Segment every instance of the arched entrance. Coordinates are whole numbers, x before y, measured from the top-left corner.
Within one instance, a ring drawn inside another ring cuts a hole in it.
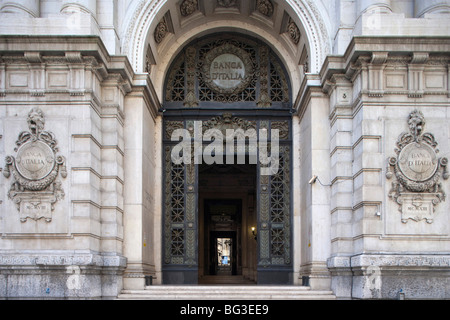
[[[162,279],[164,284],[196,284],[207,276],[227,275],[238,275],[259,284],[292,284],[293,265],[292,261],[291,158],[291,146],[292,140],[291,117],[292,96],[289,78],[279,59],[268,46],[259,40],[233,33],[222,34],[197,39],[185,47],[174,61],[167,75],[164,94],[163,137],[163,172]]]

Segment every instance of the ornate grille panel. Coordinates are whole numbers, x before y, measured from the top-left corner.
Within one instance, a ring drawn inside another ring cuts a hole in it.
[[[260,176],[259,197],[260,202],[259,207],[260,248],[259,263],[260,266],[278,265],[283,266],[290,265],[291,261],[291,239],[290,235],[291,231],[290,185],[290,147],[286,145],[281,145],[279,151],[279,170],[275,175],[269,176]]]
[[[228,37],[221,35],[221,39],[208,39],[195,42],[186,48],[175,61],[170,70],[166,85],[165,102],[180,107],[193,108],[208,106],[210,102],[231,104],[236,103],[246,103],[254,107],[263,108],[269,108],[275,105],[284,108],[290,108],[290,90],[287,79],[287,75],[276,57],[267,46],[247,38],[243,39],[236,37]],[[234,92],[229,92],[218,87],[211,87],[210,82],[205,77],[204,67],[208,64],[208,56],[214,51],[226,46],[227,50],[243,52],[248,59],[245,66],[249,82],[245,81],[245,86],[237,88]]]
[[[184,222],[185,199],[184,198],[184,165],[179,165],[174,164],[171,166],[170,175],[171,182],[170,187],[171,191],[170,195],[171,209],[171,223],[177,223]]]
[[[288,120],[255,120],[235,118],[234,123],[246,124],[251,123],[255,128],[271,130],[278,129],[280,138],[278,172],[270,176],[258,174],[259,180],[257,188],[259,196],[259,228],[258,232],[259,252],[259,265],[268,266],[285,266],[291,263],[291,238],[290,177],[291,173],[290,152],[290,125]],[[196,227],[197,221],[197,166],[193,164],[175,164],[171,162],[171,151],[173,142],[167,142],[174,129],[194,127],[194,120],[175,121],[166,119],[165,124],[165,219],[165,264],[170,265],[195,265],[197,257],[196,247],[197,231]],[[204,126],[211,128],[215,127],[223,129],[224,121],[229,118],[219,116],[203,121]],[[269,145],[269,155],[271,150]]]
[[[290,200],[291,152],[290,145],[292,141],[290,108],[292,103],[288,74],[271,48],[258,40],[232,34],[198,39],[187,46],[177,57],[169,70],[165,85],[164,102],[164,201],[163,234],[163,276],[174,277],[189,275],[190,281],[197,276],[198,262],[198,166],[193,163],[177,165],[171,162],[171,149],[178,143],[170,140],[172,132],[177,129],[187,129],[192,135],[195,130],[194,120],[203,120],[203,130],[216,128],[223,132],[227,129],[265,129],[269,136],[274,129],[279,130],[280,145],[279,152],[279,171],[271,176],[261,175],[262,166],[258,165],[256,192],[258,203],[257,246],[258,250],[258,272],[273,271],[290,273],[292,269],[291,254],[291,205]],[[250,152],[250,148],[246,148],[246,152]]]
[[[181,59],[176,68],[172,70],[169,76],[169,80],[168,81],[171,85],[166,88],[166,101],[183,102],[185,99],[185,66],[184,59]]]
[[[167,265],[191,265],[196,263],[196,210],[195,167],[194,165],[176,164],[172,163],[171,158],[172,146],[165,146],[165,165],[164,226],[164,263]],[[166,133],[170,133],[173,129],[172,126],[179,128],[179,123],[176,121],[168,121],[166,124]]]
[[[289,91],[287,82],[282,70],[281,66],[272,58],[270,65],[270,98],[272,102],[285,102],[289,101],[289,97],[286,93]]]

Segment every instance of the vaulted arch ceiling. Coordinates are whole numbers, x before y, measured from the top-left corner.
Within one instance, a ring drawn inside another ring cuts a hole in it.
[[[293,92],[297,92],[305,72],[318,73],[325,56],[331,51],[329,34],[323,12],[317,5],[322,1],[302,0],[182,0],[178,1],[168,0],[134,0],[129,6],[124,20],[122,34],[122,52],[128,56],[136,72],[149,72],[157,94],[161,97],[164,78],[170,64],[180,50],[193,39],[213,33],[228,32],[246,34],[266,42],[283,61],[291,78]]]

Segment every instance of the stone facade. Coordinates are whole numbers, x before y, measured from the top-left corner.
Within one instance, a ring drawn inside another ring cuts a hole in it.
[[[285,66],[292,94],[292,164],[291,181],[292,285],[308,285],[314,290],[331,290],[338,299],[450,299],[450,228],[450,184],[447,164],[450,153],[450,1],[294,0],[237,1],[83,0],[74,1],[0,0],[0,228],[0,299],[68,298],[115,299],[123,289],[143,289],[150,283],[162,283],[163,229],[163,132],[165,83],[174,58],[193,40],[207,35],[236,34],[255,38],[269,46]]]

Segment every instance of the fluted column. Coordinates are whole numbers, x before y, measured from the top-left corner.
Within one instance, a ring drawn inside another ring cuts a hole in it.
[[[91,14],[95,19],[97,15],[97,5],[96,0],[62,0],[61,11],[61,13],[69,14],[72,13],[87,13]]]
[[[419,18],[424,16],[425,14],[430,13],[450,13],[450,0],[415,0],[414,4],[415,8],[414,6],[415,17]]]
[[[13,14],[17,14],[29,17],[40,17],[40,0],[0,0],[0,14],[6,14],[10,13]]]

